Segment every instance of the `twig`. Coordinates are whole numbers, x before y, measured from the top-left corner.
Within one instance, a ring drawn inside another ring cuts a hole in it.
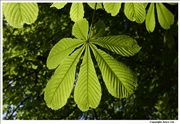
[[[92,18],[91,24],[88,36],[88,40],[90,37],[92,28],[94,19],[96,9],[97,5],[97,3],[95,3],[95,6]]]
[[[14,113],[20,106],[21,105],[28,99],[31,97],[28,97],[26,98],[22,101],[21,102],[13,111],[9,117],[8,116],[8,120],[12,117]]]
[[[92,109],[92,110],[94,114],[95,119],[98,120],[99,120],[96,112],[95,109]]]

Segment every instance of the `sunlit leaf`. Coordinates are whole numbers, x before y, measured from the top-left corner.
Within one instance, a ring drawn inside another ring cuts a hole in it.
[[[91,47],[95,56],[97,62],[102,74],[102,77],[109,92],[109,93],[115,97],[120,98],[126,97],[131,94],[132,94],[135,89],[137,81],[137,78],[135,74],[126,66],[123,63],[119,62],[116,60],[111,56],[105,52],[97,48],[93,45],[91,45]]]
[[[156,3],[156,7],[157,11],[158,20],[162,28],[167,29],[171,28],[170,27],[174,22],[174,16],[171,12],[171,11],[166,8],[162,3]]]
[[[72,34],[77,38],[86,40],[87,39],[89,26],[88,21],[86,19],[82,19],[76,22],[75,23],[73,26],[72,30]]]
[[[86,50],[84,55],[82,65],[81,63],[80,71],[78,77],[78,78],[75,89],[74,96],[75,101],[80,109],[83,111],[87,111],[90,108],[96,108],[99,104],[101,97],[101,87],[97,77],[93,63],[90,52],[89,46],[87,44],[86,46]]]
[[[125,3],[124,6],[124,12],[127,18],[131,21],[136,21],[138,23],[143,23],[145,19],[146,15],[145,7],[143,3]]]
[[[72,3],[70,11],[70,16],[71,20],[75,22],[79,20],[83,19],[84,15],[84,10],[83,3]]]
[[[58,9],[60,9],[64,7],[67,3],[68,2],[61,2],[63,3],[55,2],[49,7],[54,7]]]
[[[61,64],[56,70],[54,74],[48,82],[47,86],[46,84],[45,95],[45,99],[47,106],[54,110],[56,110],[62,107],[66,104],[67,100],[68,99],[73,88],[74,83],[75,75],[76,66],[82,53],[83,49],[83,47],[81,47],[65,59]]]
[[[37,3],[3,3],[3,12],[6,19],[9,24],[15,28],[22,28],[25,23],[27,24],[31,24],[35,22],[37,18],[39,9],[38,10],[38,6]]]
[[[155,21],[155,12],[154,3],[151,3],[147,13],[146,20],[145,22],[147,31],[153,32],[154,31],[156,22]]]
[[[104,9],[105,7],[106,12],[111,13],[112,16],[116,16],[118,14],[121,7],[121,3],[103,3]]]
[[[134,39],[129,36],[125,35],[118,35],[116,36],[112,36],[102,37],[95,39],[92,40],[91,42],[92,42],[99,45],[112,51],[123,56],[132,56],[139,52],[139,51],[141,48]]]
[[[47,60],[47,66],[49,69],[53,69],[57,67],[64,59],[65,58],[77,47],[81,45],[84,41],[80,40],[80,39],[64,38],[63,39],[58,42],[58,43],[54,45],[49,54]]]

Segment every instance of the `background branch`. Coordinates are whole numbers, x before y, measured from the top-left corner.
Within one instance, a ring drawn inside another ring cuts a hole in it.
[[[30,98],[31,97],[28,97],[26,98],[22,101],[21,101],[17,107],[16,107],[8,118],[8,121],[13,115],[15,111],[16,113],[16,111],[26,100]]]

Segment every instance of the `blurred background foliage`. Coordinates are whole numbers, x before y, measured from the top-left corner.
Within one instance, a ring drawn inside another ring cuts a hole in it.
[[[96,109],[91,109],[87,112],[83,112],[78,109],[74,101],[73,95],[74,91],[71,94],[66,105],[62,108],[56,111],[52,110],[46,106],[44,99],[44,89],[54,70],[48,70],[46,66],[46,60],[50,50],[60,39],[67,37],[73,37],[71,33],[73,23],[69,16],[69,12],[71,5],[69,2],[63,9],[50,8],[51,3],[38,3],[39,9],[38,19],[31,25],[24,25],[25,28],[15,29],[8,25],[5,18],[3,16],[3,95],[3,120],[11,120],[15,119],[20,120],[58,120],[62,119],[75,120],[83,119],[92,120],[117,120],[121,119],[128,120],[130,119],[137,120],[159,119],[178,120],[178,5],[170,6],[165,4],[175,17],[175,22],[169,30],[164,30],[157,22],[154,32],[150,33],[146,31],[145,23],[139,24],[129,21],[124,14],[122,8],[116,17],[112,17],[111,15],[100,9],[96,10],[95,21],[100,19],[104,21],[106,25],[106,29],[105,36],[110,35],[117,35],[121,34],[128,35],[136,39],[138,43],[142,48],[139,53],[132,57],[123,57],[117,54],[107,51],[109,53],[115,58],[129,66],[138,76],[138,86],[134,94],[127,98],[117,99],[109,94],[102,80],[100,79],[103,94],[100,104]],[[93,10],[86,4],[84,4],[85,16],[90,24],[93,14]],[[97,69],[98,77],[102,76]]]

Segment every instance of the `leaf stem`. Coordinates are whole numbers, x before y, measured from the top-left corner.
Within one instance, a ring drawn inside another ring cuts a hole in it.
[[[90,37],[93,24],[95,13],[97,5],[97,3],[95,3],[95,6],[92,18],[90,29],[89,28],[88,40],[88,42]]]

